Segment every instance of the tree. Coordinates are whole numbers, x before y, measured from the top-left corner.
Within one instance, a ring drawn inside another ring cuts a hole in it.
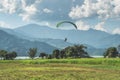
[[[4,59],[7,60],[12,60],[16,58],[17,57],[17,53],[13,51],[13,52],[8,53],[6,54]]]
[[[52,59],[52,57],[53,59],[52,54],[48,54],[47,57],[47,59]]]
[[[120,55],[120,45],[118,45],[117,50],[118,48],[118,52]]]
[[[10,53],[13,60],[14,59],[17,57],[17,53],[14,51]]]
[[[37,52],[37,48],[30,48],[28,52],[30,58],[33,59],[34,59],[35,56]]]
[[[67,57],[74,57],[76,53],[76,52],[73,46],[68,46],[70,47],[65,48],[65,52]]]
[[[120,45],[118,45],[117,49],[118,53],[118,57],[120,58]]]
[[[52,54],[54,58],[59,59],[60,57],[60,51],[57,49],[56,48],[53,52],[53,54]]]
[[[60,58],[66,58],[65,50],[64,49],[60,51]]]
[[[41,52],[39,56],[40,57],[43,59],[43,58],[48,56],[47,55],[45,52]]]
[[[0,50],[0,56],[1,60],[5,58],[5,56],[7,53],[7,51],[5,50]]]
[[[74,45],[74,47],[76,51],[77,52],[76,57],[86,57],[84,56],[88,57],[89,55],[88,56],[87,51],[86,53],[84,49],[87,49],[87,47],[83,45]]]
[[[103,54],[106,59],[106,57],[110,58],[114,58],[118,56],[118,52],[116,47],[111,47],[109,48],[108,48],[104,54]]]
[[[83,45],[73,45],[75,46],[70,46],[66,48],[65,47],[65,52],[68,58],[69,57],[78,58],[83,57],[81,58],[85,57],[84,58],[86,57],[89,58],[90,57],[86,51],[84,49],[88,48],[87,47]]]

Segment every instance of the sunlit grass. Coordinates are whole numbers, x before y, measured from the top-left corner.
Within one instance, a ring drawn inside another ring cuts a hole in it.
[[[45,59],[27,60],[5,60],[7,61],[1,60],[0,63],[0,80],[120,80],[119,74],[120,72],[120,59],[106,59],[100,58],[94,59],[96,58],[92,58],[88,59]]]

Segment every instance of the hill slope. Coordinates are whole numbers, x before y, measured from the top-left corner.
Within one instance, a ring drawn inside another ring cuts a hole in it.
[[[39,51],[37,52],[43,52],[50,53],[56,48],[48,44],[43,42],[33,41],[32,41],[21,39],[15,36],[9,34],[4,31],[0,30],[0,49],[4,49],[10,51],[16,51],[17,52],[19,56],[26,56],[27,54],[27,50],[28,52],[29,48],[38,48]]]

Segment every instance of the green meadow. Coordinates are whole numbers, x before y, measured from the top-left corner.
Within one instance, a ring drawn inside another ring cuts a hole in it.
[[[82,58],[78,59],[43,59],[25,60],[0,60],[0,80],[120,80],[120,59],[118,58],[105,59],[103,58]]]

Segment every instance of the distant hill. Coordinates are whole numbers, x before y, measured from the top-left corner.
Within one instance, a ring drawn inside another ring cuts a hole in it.
[[[0,28],[0,30],[2,30],[8,33],[9,34],[10,34],[23,39],[33,39],[27,36],[25,36],[23,32],[16,31],[13,29],[4,28]]]
[[[98,41],[96,44],[97,44],[97,43],[102,44],[97,46],[102,47],[106,48],[110,46],[114,46],[115,47],[119,45],[120,45],[120,35],[116,34],[115,35],[111,35],[103,38]]]
[[[80,43],[78,44],[87,44],[93,46],[97,48],[106,48],[112,46],[118,46],[116,45],[120,44],[120,35],[113,35],[105,32],[92,29],[86,30],[88,31],[78,30],[68,30],[54,29],[46,26],[42,26],[35,24],[27,24],[29,25],[22,26],[18,28],[17,27],[14,31],[21,33],[22,33],[22,35],[26,36],[31,38],[31,40],[37,39],[41,39],[39,38],[44,39],[56,39],[56,41],[54,40],[54,41],[52,40],[51,42],[49,41],[51,43],[60,42],[57,40],[61,39],[59,40],[65,40],[63,39],[68,38],[68,42],[67,40],[68,43],[76,44]]]
[[[37,52],[42,52],[51,53],[55,48],[56,50],[56,48],[46,43],[42,42],[38,41],[40,42],[36,41],[31,41],[23,39],[21,39],[4,31],[2,30],[0,30],[0,49],[4,49],[10,51],[16,51],[17,52],[19,56],[24,56],[29,55],[27,53],[30,47],[31,48],[38,48],[39,51]]]

